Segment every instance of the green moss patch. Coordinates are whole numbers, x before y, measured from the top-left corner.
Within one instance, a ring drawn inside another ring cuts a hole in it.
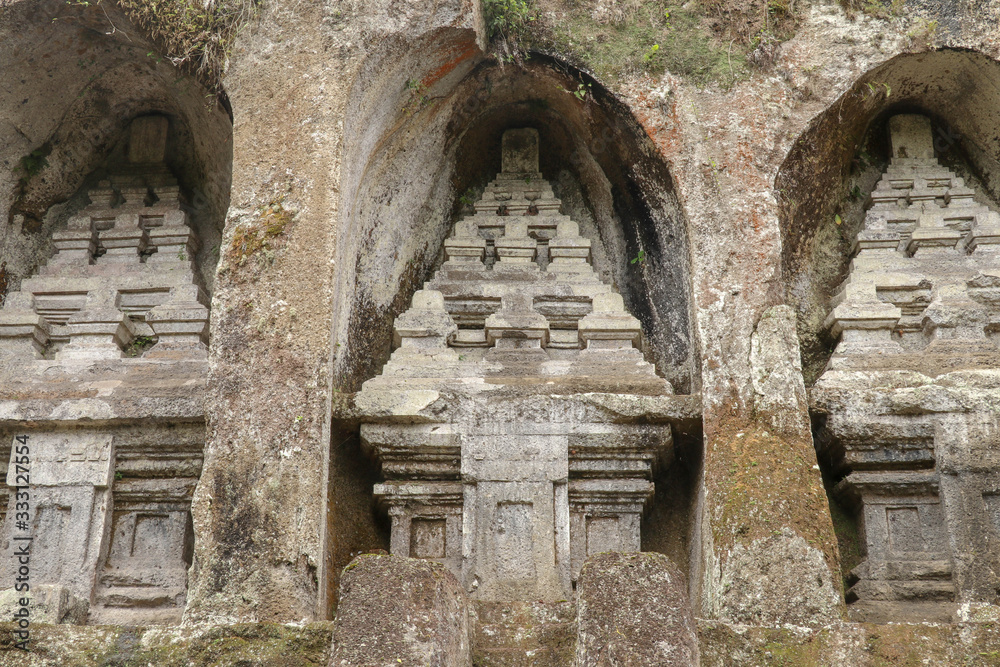
[[[916,667],[922,665],[976,666],[981,667],[1000,665],[1000,632],[991,624],[932,625],[928,624],[841,624],[810,631],[782,628],[744,626],[738,629],[723,623],[701,620],[699,628],[702,667],[764,666],[824,667],[828,665],[847,665],[862,667]]]
[[[614,81],[628,75],[647,73],[658,76],[666,71],[689,78],[699,84],[715,82],[728,86],[747,73],[746,47],[741,44],[727,44],[713,35],[708,14],[700,4],[689,3],[682,6],[662,1],[634,3],[626,9],[616,9],[600,15],[591,3],[548,0],[541,3],[541,25],[532,29],[532,45],[544,51],[552,51],[595,73],[601,79]]]
[[[268,265],[274,261],[274,251],[283,247],[286,241],[285,235],[287,227],[292,223],[294,213],[284,208],[280,200],[276,200],[257,210],[251,221],[236,228],[226,253],[227,265],[233,269],[243,267],[249,258],[258,258],[258,264]]]
[[[738,543],[748,544],[756,540],[763,540],[777,534],[784,528],[790,528],[810,545],[822,552],[832,572],[839,570],[839,560],[835,543],[827,498],[818,475],[813,472],[816,459],[810,440],[789,438],[767,430],[762,424],[750,423],[738,428],[736,424],[722,426],[712,435],[705,457],[707,492],[713,506],[712,526],[714,545],[717,552],[724,553]]]
[[[4,657],[0,662],[6,667],[33,667],[43,665],[67,667],[218,667],[238,665],[242,667],[302,667],[327,664],[332,635],[332,623],[314,623],[301,626],[289,626],[274,624],[239,624],[210,628],[126,628],[97,626],[39,625],[32,626],[32,643],[28,652],[18,651],[10,644],[12,624],[0,622],[0,652]]]

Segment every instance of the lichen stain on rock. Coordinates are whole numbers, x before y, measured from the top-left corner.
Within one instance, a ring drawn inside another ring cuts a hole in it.
[[[220,667],[238,665],[245,667],[290,667],[323,666],[327,664],[333,624],[325,622],[291,626],[272,624],[239,624],[214,627],[149,627],[129,629],[107,627],[33,624],[31,651],[25,652],[15,649],[11,640],[13,624],[0,622],[0,651],[4,667],[103,667],[113,665],[117,667]]]
[[[812,475],[815,458],[810,442],[781,435],[757,423],[728,424],[713,432],[707,441],[705,483],[712,535],[712,546],[717,560],[720,614],[734,622],[765,623],[795,622],[800,623],[827,622],[843,613],[841,583],[832,574],[840,572],[838,551],[833,532],[827,500],[821,484]],[[783,597],[802,595],[809,601],[796,605],[770,604]],[[780,582],[795,582],[792,588],[779,594]],[[768,573],[776,579],[768,583]]]

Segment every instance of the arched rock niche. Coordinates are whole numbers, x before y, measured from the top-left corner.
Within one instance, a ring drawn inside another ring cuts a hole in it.
[[[807,384],[814,382],[822,372],[835,344],[821,326],[830,309],[830,299],[847,275],[852,243],[865,222],[865,201],[883,172],[889,158],[887,119],[897,113],[917,113],[930,117],[934,126],[936,154],[942,164],[957,172],[976,193],[977,200],[1000,200],[1000,114],[1000,63],[975,51],[943,50],[898,56],[861,76],[851,88],[814,120],[793,147],[776,177],[775,188],[779,199],[783,246],[782,267],[788,302],[797,309],[803,361]]]
[[[337,257],[336,376],[340,389],[352,390],[377,373],[388,357],[392,322],[428,275],[459,211],[455,200],[470,188],[480,190],[499,170],[501,133],[510,127],[535,127],[540,132],[541,169],[584,226],[596,231],[598,269],[615,282],[650,340],[652,360],[680,394],[691,391],[694,381],[686,230],[667,167],[628,110],[592,78],[557,61],[535,54],[522,65],[499,66],[483,58],[470,32],[446,30],[434,34],[383,68],[371,65],[357,83],[345,133],[342,224]],[[428,62],[432,51],[442,62]]]
[[[412,295],[430,276],[445,239],[462,210],[461,195],[476,198],[500,170],[500,141],[504,129],[534,127],[540,134],[541,170],[585,235],[594,239],[594,267],[623,294],[628,310],[640,320],[649,345],[648,357],[680,394],[697,388],[696,358],[691,329],[689,262],[686,227],[667,167],[629,110],[592,77],[549,57],[533,54],[521,65],[503,65],[484,58],[471,30],[441,29],[411,43],[390,42],[364,65],[354,85],[345,117],[341,209],[336,261],[333,341],[335,390],[357,391],[365,380],[377,375],[390,354],[393,320],[409,306]],[[371,484],[376,481],[356,442],[356,425],[335,422],[331,439],[325,591],[329,602],[335,601],[336,574],[358,551],[387,544],[388,534],[371,518]],[[667,548],[654,536],[651,544],[686,563],[686,547]],[[669,524],[675,519],[662,516],[656,524]],[[683,535],[684,527],[671,525],[670,530]]]
[[[229,202],[232,168],[232,123],[230,114],[200,83],[165,60],[119,10],[104,3],[101,7],[47,0],[19,2],[0,10],[0,81],[0,244],[7,267],[7,292],[17,291],[19,283],[52,255],[51,233],[64,227],[70,216],[88,203],[85,192],[124,159],[126,131],[133,117],[159,113],[170,118],[168,161],[190,203],[193,226],[202,244],[196,260],[207,288],[212,289],[222,229]]]

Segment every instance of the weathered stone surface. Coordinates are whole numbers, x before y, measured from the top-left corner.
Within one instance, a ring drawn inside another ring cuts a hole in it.
[[[164,235],[150,241],[148,230],[165,224],[193,250],[188,208],[166,162],[169,122],[164,116],[146,116],[131,125],[128,160],[101,172],[109,178],[90,190],[90,201],[57,238],[55,257],[21,285],[0,313],[4,335],[0,346],[35,347],[2,356],[4,380],[0,396],[0,429],[9,442],[0,445],[5,461],[3,541],[12,548],[31,539],[31,584],[38,587],[39,621],[131,624],[178,623],[185,605],[193,536],[189,508],[202,461],[208,304],[193,257],[172,256],[152,265],[142,260],[163,249]],[[12,583],[16,560],[0,562],[0,577]],[[158,338],[164,345],[148,358],[133,358]],[[138,444],[129,429],[142,420],[145,433]]]
[[[638,320],[627,312],[622,297],[596,278],[589,266],[589,245],[582,257],[584,272],[542,271],[535,257],[536,241],[527,234],[530,227],[569,241],[579,234],[555,213],[540,211],[518,219],[509,215],[495,246],[498,258],[491,268],[447,261],[394,324],[397,348],[381,375],[365,383],[354,404],[372,409],[361,417],[363,447],[379,460],[386,482],[375,487],[376,496],[392,519],[391,551],[397,555],[434,559],[449,566],[475,600],[553,602],[571,596],[573,583],[586,557],[604,550],[639,551],[640,519],[654,489],[650,479],[655,464],[670,461],[671,434],[668,428],[617,423],[597,416],[574,396],[557,403],[540,398],[558,389],[552,377],[574,386],[574,393],[609,389],[624,393],[639,387],[652,394],[671,394],[672,389],[641,356],[642,330]],[[419,417],[428,391],[449,391],[448,415],[438,412],[428,424],[403,424],[394,418]],[[493,219],[481,211],[456,226],[456,235],[489,234]],[[511,145],[533,137],[524,151],[537,151],[537,133],[507,130]],[[388,395],[394,395],[391,420],[384,420]],[[513,181],[517,172],[500,173],[495,182]],[[651,415],[654,420],[669,421],[665,415]],[[504,165],[511,159],[505,142]],[[463,324],[460,338],[455,321]]]
[[[22,601],[28,600],[29,619],[31,623],[59,624],[65,623],[82,625],[86,623],[88,614],[88,602],[77,598],[66,586],[49,584],[38,584],[31,587],[31,591],[21,592],[11,589],[0,591],[0,615],[7,620],[23,609]]]
[[[800,434],[809,430],[808,405],[805,386],[803,382],[798,339],[796,332],[794,311],[788,306],[776,306],[763,314],[751,339],[750,361],[752,372],[755,410],[758,420],[780,431]]]
[[[709,535],[691,560],[693,581],[736,547],[748,549],[775,531],[770,522],[794,523],[809,546],[830,553],[807,437],[775,439],[773,423],[755,424],[758,408],[786,401],[751,359],[754,331],[768,307],[829,289],[845,274],[853,211],[867,198],[869,161],[901,147],[929,158],[928,141],[862,148],[863,133],[899,103],[934,117],[933,152],[966,155],[972,177],[948,191],[949,209],[982,204],[997,187],[997,3],[908,3],[903,17],[873,3],[790,3],[796,32],[771,52],[764,38],[746,70],[739,38],[713,65],[722,85],[704,85],[660,62],[668,49],[640,58],[653,40],[621,50],[638,55],[619,68],[595,60],[603,48],[619,52],[618,22],[646,29],[647,3],[542,3],[537,21],[548,56],[503,68],[488,62],[481,2],[263,3],[259,19],[228,52],[225,85],[238,126],[231,139],[223,106],[205,110],[205,91],[177,74],[172,62],[196,68],[198,55],[148,56],[154,46],[116,5],[22,0],[5,4],[0,25],[4,74],[0,76],[0,241],[15,294],[53,245],[59,252],[36,282],[46,317],[72,316],[104,277],[50,277],[61,260],[93,256],[104,239],[117,271],[156,245],[146,267],[192,251],[182,229],[166,224],[141,228],[130,216],[51,233],[82,208],[69,198],[108,151],[116,134],[131,116],[158,109],[194,137],[202,173],[229,175],[228,157],[236,153],[235,186],[212,325],[218,345],[208,401],[209,467],[197,500],[198,563],[190,619],[326,618],[336,573],[355,550],[384,544],[370,511],[372,481],[349,434],[329,428],[343,395],[376,375],[389,352],[393,321],[432,269],[457,195],[489,181],[483,154],[497,155],[502,129],[532,125],[549,148],[537,154],[539,174],[486,185],[477,211],[491,217],[489,240],[455,248],[488,264],[507,217],[553,218],[561,200],[591,244],[591,268],[579,271],[586,243],[552,243],[568,225],[529,225],[507,257],[537,254],[541,272],[616,285],[650,343],[645,351],[680,392],[697,391],[700,399],[670,399],[628,371],[638,367],[624,354],[584,370],[622,372],[597,398],[553,363],[541,366],[547,384],[525,388],[539,403],[667,425],[666,412],[682,409],[689,425],[704,411],[704,487],[694,490],[706,511],[672,518],[676,535]],[[984,376],[962,375],[962,368],[990,369],[1000,324],[992,318],[988,283],[939,290],[930,280],[892,270],[874,293],[837,313],[843,346],[872,351],[857,377],[861,383],[895,350],[890,322],[898,309],[908,342],[941,351],[920,361],[927,375],[883,375],[872,393],[831,374],[817,393],[817,406],[858,402],[858,411],[818,412],[842,445],[854,437],[851,465],[946,470],[938,486],[939,504],[976,518],[954,534],[993,554],[991,473],[989,416],[997,391]],[[74,373],[43,362],[26,381],[20,365],[4,367],[4,424],[128,419],[200,418],[205,381],[188,367],[121,362],[123,384],[103,362]],[[933,186],[913,187],[921,215],[895,218],[858,241],[862,254],[904,246],[917,262],[958,258],[965,265],[997,249],[997,216],[987,215],[970,229],[930,208]],[[419,389],[365,396],[379,420],[430,423],[452,408],[451,386],[427,389],[434,366],[401,353],[391,371]],[[952,577],[969,570],[972,596],[981,600],[991,586],[988,558],[955,560]],[[31,320],[15,318],[17,357],[33,358],[45,340]],[[804,308],[800,334],[814,351],[830,302],[826,294],[819,309]],[[410,533],[421,553],[437,553],[440,516]],[[536,306],[545,318],[563,324],[578,317],[578,305],[562,300]],[[466,319],[448,363],[487,342]],[[203,190],[219,228],[230,190],[227,183]],[[675,16],[673,26],[650,22],[666,39],[700,37]],[[556,325],[548,338],[553,351],[577,350],[579,342]],[[748,596],[740,615],[780,609],[782,601]],[[126,285],[133,295],[176,284],[140,277]],[[498,375],[481,374],[467,388],[495,392]],[[143,195],[128,186],[118,191],[130,212]],[[978,326],[976,355],[956,355]],[[880,187],[872,196],[877,206],[899,199]],[[270,247],[244,253],[255,231]],[[97,187],[95,203],[110,207],[109,188]],[[263,212],[282,208],[299,211],[289,220]],[[54,331],[48,346],[66,345],[66,331]],[[754,563],[788,551],[754,551]],[[939,301],[918,324],[914,310]],[[203,236],[203,254],[212,254],[216,239]],[[728,16],[710,18],[724,35]],[[884,251],[874,263],[897,267]]]
[[[889,229],[899,232],[898,246],[872,244],[863,231],[858,240],[859,253],[830,319],[843,330],[843,338],[812,393],[814,404],[826,413],[825,456],[844,478],[836,487],[837,495],[856,515],[864,541],[864,560],[849,572],[847,598],[853,619],[875,621],[920,619],[946,621],[954,617],[958,603],[995,604],[991,590],[999,565],[989,554],[999,536],[992,520],[990,505],[998,469],[982,443],[997,441],[997,405],[982,400],[994,393],[1000,350],[988,336],[991,321],[1000,315],[996,302],[980,296],[985,275],[1000,268],[993,253],[969,251],[971,231],[991,220],[996,213],[977,201],[963,180],[937,162],[931,123],[927,117],[906,115],[889,120],[892,159],[876,189],[865,221],[867,232]]]
[[[341,579],[341,595],[334,627],[331,667],[389,667],[394,664],[415,667],[472,667],[468,602],[462,588],[446,567],[433,562],[388,555],[365,554],[358,557],[349,565]]]
[[[519,665],[555,666],[572,664],[577,640],[576,605],[569,600],[549,603],[508,601],[502,602],[475,601],[472,605],[474,634],[473,639],[473,664],[485,667],[505,667]]]
[[[919,664],[959,665],[964,663],[984,667],[995,664],[1000,638],[996,628],[987,623],[965,623],[952,625],[919,623],[896,623],[885,625],[854,623],[839,623],[819,628],[730,625],[711,621],[699,622],[702,666],[709,667],[729,667],[735,665],[750,667],[770,667],[774,665],[856,665],[862,667],[910,663]]]
[[[250,667],[298,667],[329,664],[333,622],[288,625],[268,624],[246,624],[225,626],[147,627],[127,628],[108,626],[92,626],[50,625],[39,622],[31,626],[31,638],[27,652],[14,647],[14,625],[4,621],[0,626],[0,659],[5,667],[98,667],[111,664],[155,665],[165,667],[215,667],[238,664]]]
[[[691,667],[699,664],[697,627],[688,600],[685,580],[680,570],[664,555],[652,553],[627,554],[608,552],[591,556],[583,566],[577,588],[577,613],[578,635],[575,665],[586,667],[606,665],[655,665]]]

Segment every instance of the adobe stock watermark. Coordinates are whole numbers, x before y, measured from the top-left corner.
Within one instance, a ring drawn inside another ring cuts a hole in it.
[[[14,591],[21,596],[17,598],[13,614],[14,634],[14,644],[19,650],[29,651],[31,617],[30,604],[30,566],[32,537],[31,532],[31,500],[29,487],[31,459],[28,435],[19,435],[15,439],[10,465],[8,469],[7,482],[14,490],[15,495],[14,512],[14,521],[15,533],[12,539],[12,555],[14,579]]]
[[[936,153],[939,154],[947,152],[961,140],[961,135],[957,133],[949,126],[936,125],[933,146]]]

